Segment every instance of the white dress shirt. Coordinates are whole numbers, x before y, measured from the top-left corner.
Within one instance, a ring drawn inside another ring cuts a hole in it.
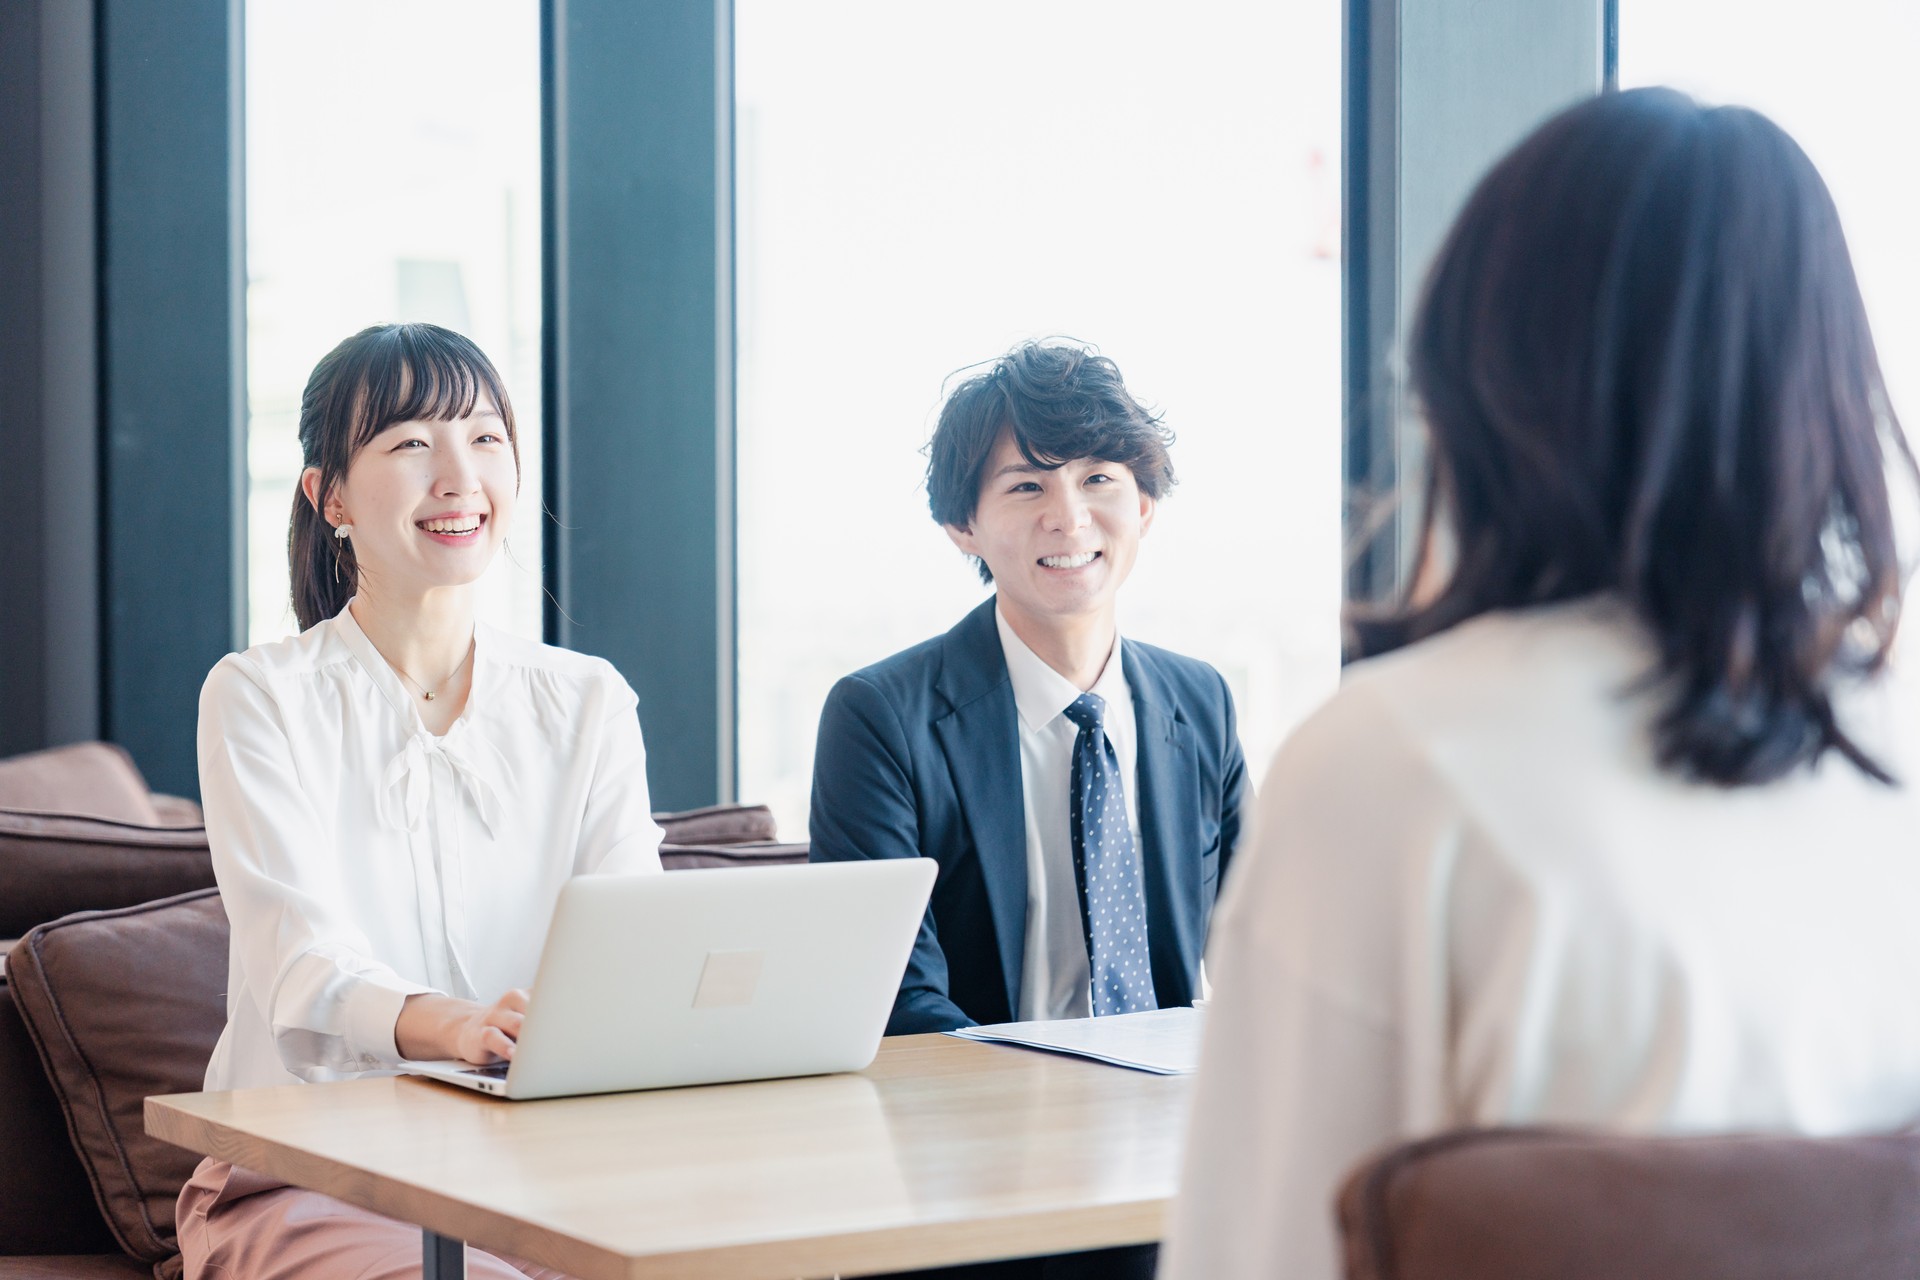
[[[1017,1017],[1023,1020],[1078,1018],[1091,1015],[1090,965],[1074,867],[1070,831],[1072,752],[1079,730],[1063,713],[1083,692],[1025,645],[996,607],[995,615],[1012,686],[1018,717],[1027,846],[1028,894],[1023,970]],[[1117,634],[1111,655],[1091,691],[1105,701],[1103,729],[1116,754],[1136,855],[1141,846],[1138,812],[1137,731],[1133,699],[1124,675],[1120,639]]]
[[[1623,604],[1606,599],[1485,617],[1350,670],[1341,690],[1284,745],[1261,792],[1254,837],[1236,859],[1212,943],[1214,983],[1185,1170],[1161,1274],[1171,1280],[1334,1280],[1340,1274],[1332,1205],[1343,1176],[1382,1146],[1457,1126],[1545,1123],[1638,1132],[1765,1130],[1823,1135],[1892,1129],[1920,1117],[1920,928],[1920,727],[1909,682],[1893,673],[1839,701],[1840,723],[1906,786],[1879,785],[1836,754],[1771,785],[1730,789],[1689,783],[1655,765],[1648,728],[1661,697],[1638,683],[1655,660],[1649,640]]]
[[[530,983],[562,882],[582,872],[658,872],[661,831],[651,818],[635,694],[609,663],[476,626],[471,691],[463,714],[442,738],[428,733],[405,686],[345,610],[301,635],[225,657],[210,673],[201,695],[197,748],[209,846],[231,927],[227,1022],[206,1074],[208,1090],[337,1079],[397,1063],[393,1027],[406,996],[430,991],[485,1001]]]

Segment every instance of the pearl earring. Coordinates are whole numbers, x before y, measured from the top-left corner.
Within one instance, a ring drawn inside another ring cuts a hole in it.
[[[335,527],[334,535],[337,540],[344,540],[350,536],[353,530],[351,523],[343,523]]]

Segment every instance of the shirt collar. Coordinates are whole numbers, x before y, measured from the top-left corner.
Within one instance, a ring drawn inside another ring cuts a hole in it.
[[[412,724],[415,733],[430,737],[414,703],[415,697],[365,634],[351,613],[351,599],[328,624],[396,713]],[[467,705],[459,719],[449,728],[447,737],[463,734],[490,672],[490,650],[485,626],[476,622],[474,630],[473,668]]]
[[[1040,729],[1062,714],[1081,694],[1081,690],[1045,662],[1022,641],[996,605],[995,618],[1020,719],[1028,729]],[[1099,678],[1090,691],[1099,695],[1111,706],[1126,693],[1121,657],[1121,640],[1116,632],[1113,649]]]

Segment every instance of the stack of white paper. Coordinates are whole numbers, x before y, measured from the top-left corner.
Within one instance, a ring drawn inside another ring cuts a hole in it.
[[[1187,1075],[1198,1069],[1203,1015],[1198,1009],[1181,1007],[1131,1014],[1081,1019],[999,1024],[958,1029],[947,1034],[978,1041],[1009,1044],[1084,1057],[1109,1064],[1166,1075]]]

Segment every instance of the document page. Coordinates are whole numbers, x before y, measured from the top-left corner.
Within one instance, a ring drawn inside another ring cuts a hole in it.
[[[1182,1007],[1095,1018],[998,1024],[958,1029],[948,1035],[989,1043],[1003,1043],[1078,1056],[1118,1066],[1167,1075],[1187,1075],[1197,1070],[1204,1014],[1197,1009]]]

